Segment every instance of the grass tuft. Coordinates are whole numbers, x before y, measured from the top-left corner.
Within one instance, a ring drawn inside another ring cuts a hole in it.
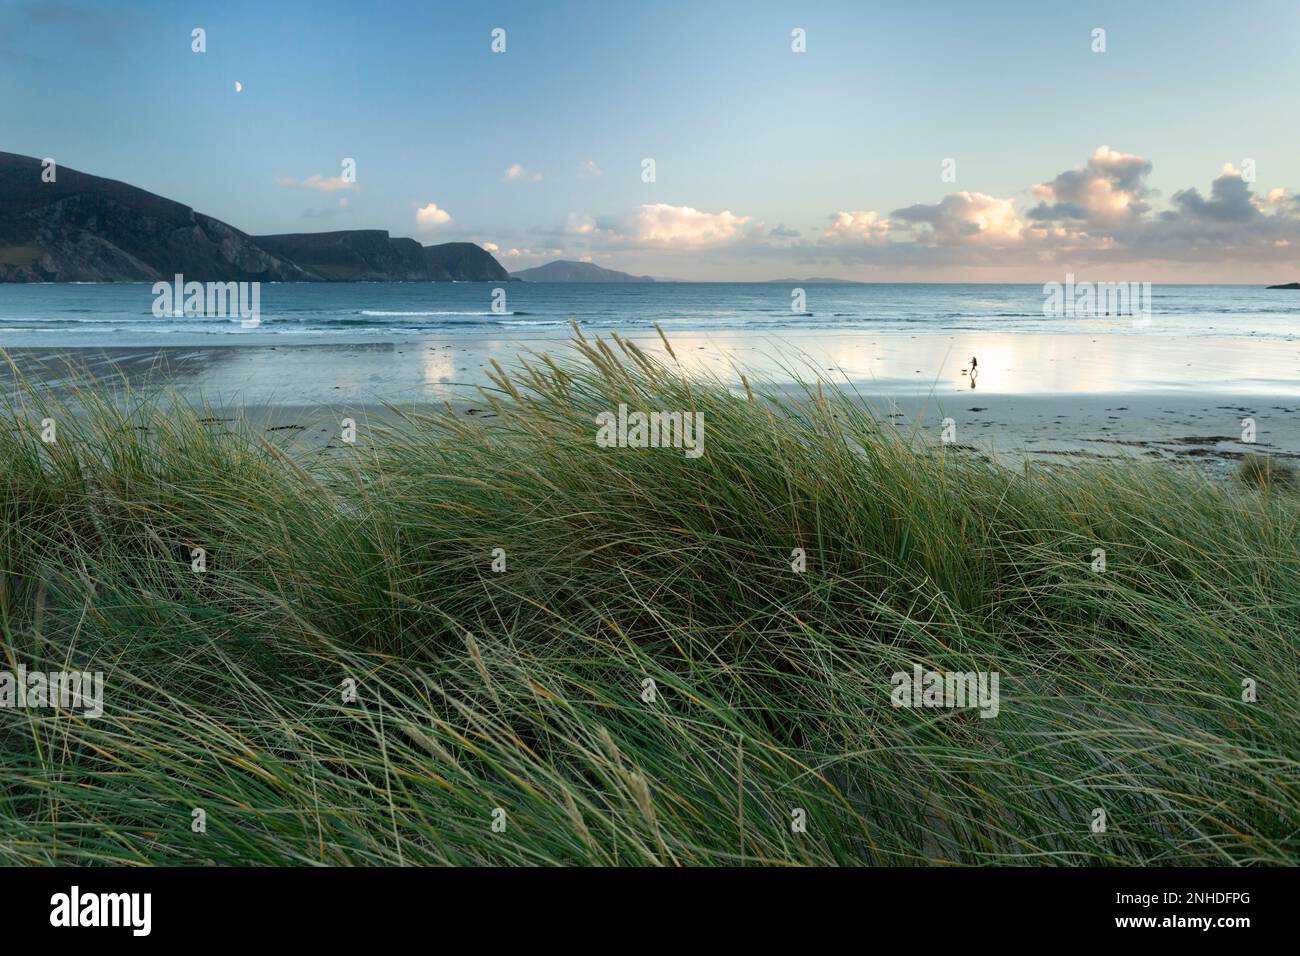
[[[1237,479],[1248,486],[1261,490],[1270,490],[1278,488],[1291,489],[1295,487],[1297,480],[1297,473],[1295,467],[1289,463],[1281,461],[1270,456],[1249,454],[1241,460],[1236,473]]]

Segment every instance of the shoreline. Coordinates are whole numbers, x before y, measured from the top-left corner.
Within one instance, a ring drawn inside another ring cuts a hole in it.
[[[713,375],[729,384],[739,384],[740,374],[778,386],[820,378],[881,395],[954,394],[1096,395],[1176,393],[1199,395],[1300,397],[1300,356],[1274,339],[1228,334],[1183,335],[1026,332],[986,330],[952,334],[875,329],[789,332],[718,330],[664,330],[675,354],[670,358],[656,329],[581,329],[587,340],[621,338],[680,367],[687,374]],[[336,390],[383,399],[442,400],[451,388],[483,384],[493,361],[508,366],[521,356],[551,354],[557,357],[572,350],[573,332],[567,327],[508,334],[484,334],[481,330],[412,335],[379,341],[266,341],[183,344],[0,347],[23,372],[57,388],[70,363],[98,377],[126,375],[131,384],[143,384],[158,370],[182,386],[244,392],[247,400],[318,404]],[[972,355],[979,358],[976,388],[966,372]],[[0,361],[0,387],[8,375]]]
[[[960,448],[1013,461],[1138,457],[1194,465],[1219,475],[1251,453],[1300,460],[1300,358],[1247,337],[1115,336],[985,333],[962,336],[871,331],[784,337],[721,332],[669,333],[675,364],[656,333],[627,332],[622,337],[691,375],[716,377],[743,395],[742,372],[756,389],[775,395],[798,393],[797,376],[808,382],[819,378],[864,402],[880,420],[937,443],[945,420],[952,419],[948,439]],[[326,447],[339,419],[384,420],[387,405],[417,411],[448,403],[464,415],[480,415],[493,361],[508,368],[530,353],[561,357],[572,352],[571,332],[507,338],[468,333],[382,343],[51,348],[0,349],[35,389],[66,397],[86,373],[99,386],[136,392],[170,391],[223,416],[237,409],[267,430],[298,432],[311,447]],[[0,390],[15,397],[14,369],[0,362]],[[977,349],[980,361],[974,390],[965,366]],[[1243,441],[1244,419],[1254,419],[1255,442]]]
[[[171,393],[223,420],[242,416],[268,434],[293,433],[294,442],[312,450],[336,447],[340,421],[351,417],[363,435],[367,424],[391,420],[390,407],[417,413],[449,405],[467,417],[489,417],[480,391],[493,359],[510,368],[521,343],[457,340],[407,345],[189,348],[50,350],[11,350],[8,355],[28,382],[55,399],[70,397],[76,385],[68,364],[89,372],[97,385],[140,397],[153,389]],[[880,382],[830,379],[833,369],[820,371],[832,385],[866,405],[877,419],[922,442],[947,440],[958,449],[1018,464],[1027,459],[1064,462],[1113,458],[1139,458],[1195,466],[1214,475],[1224,475],[1250,454],[1300,461],[1300,395],[1163,389],[1093,392],[1011,393],[961,387],[961,383],[907,383],[913,390],[873,388]],[[731,353],[716,343],[711,351],[693,341],[695,355],[674,345],[682,366],[696,365],[700,374],[717,374]],[[756,389],[778,398],[801,392],[793,381],[751,382]],[[7,397],[16,397],[13,369],[0,365],[0,383]],[[667,359],[658,338],[637,344]],[[1255,441],[1244,441],[1244,418],[1254,420]],[[728,383],[736,395],[745,393],[736,375]],[[926,342],[927,347],[955,351],[951,343]],[[568,339],[546,339],[545,345],[567,347]]]

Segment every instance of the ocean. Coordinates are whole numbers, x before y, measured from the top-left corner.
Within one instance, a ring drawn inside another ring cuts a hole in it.
[[[260,288],[260,324],[251,328],[237,316],[154,316],[152,284],[0,284],[0,348],[48,348],[400,342],[454,334],[510,338],[561,332],[573,319],[590,332],[642,332],[659,323],[666,331],[816,334],[820,331],[905,332],[918,335],[987,333],[1190,336],[1254,336],[1292,342],[1300,332],[1300,292],[1248,286],[1158,285],[1151,287],[1149,315],[1043,314],[1050,297],[1041,285],[743,283],[559,284],[517,283],[267,283]],[[492,309],[495,289],[505,290],[497,312]],[[803,289],[802,310],[795,298],[795,289]]]

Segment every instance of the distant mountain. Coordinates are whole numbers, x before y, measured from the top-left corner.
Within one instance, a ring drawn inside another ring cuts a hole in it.
[[[1293,282],[1285,284],[1267,286],[1266,289],[1277,289],[1296,290],[1300,290],[1300,282]]]
[[[54,182],[43,182],[41,160],[0,151],[0,282],[136,281],[169,280],[178,273],[194,281],[508,280],[509,274],[488,252],[471,243],[453,243],[424,247],[412,239],[392,239],[382,230],[254,237],[184,205],[126,184],[58,166]]]
[[[822,277],[808,277],[804,278],[783,278],[763,280],[768,283],[783,284],[866,284],[856,280],[847,280],[838,278]]]
[[[615,283],[646,283],[656,281],[648,276],[636,276],[626,273],[597,266],[592,263],[564,260],[557,260],[540,266],[511,273],[512,278],[530,282],[592,282]]]

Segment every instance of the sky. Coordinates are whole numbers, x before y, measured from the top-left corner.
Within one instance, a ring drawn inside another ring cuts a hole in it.
[[[474,240],[514,271],[562,257],[658,277],[725,281],[820,276],[877,281],[1052,281],[1275,282],[1300,280],[1300,0],[1092,2],[789,2],[694,0],[334,2],[0,0],[0,148],[137,185],[257,234],[375,228],[426,243]]]

